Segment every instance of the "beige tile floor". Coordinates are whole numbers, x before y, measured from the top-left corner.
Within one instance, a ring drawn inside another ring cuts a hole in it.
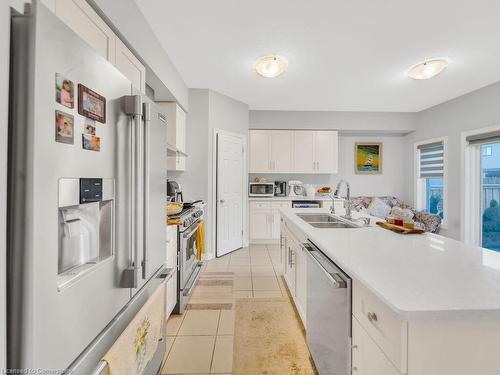
[[[211,304],[232,303],[233,309],[209,310],[188,310],[182,315],[172,315],[167,324],[167,350],[166,359],[161,374],[232,374],[234,320],[234,298],[263,298],[287,296],[286,288],[281,277],[281,264],[279,247],[268,245],[251,245],[220,258],[209,261],[205,264],[203,269],[204,275],[210,275],[217,272],[230,272],[234,273],[233,285],[197,285],[193,293],[190,303],[204,303]]]

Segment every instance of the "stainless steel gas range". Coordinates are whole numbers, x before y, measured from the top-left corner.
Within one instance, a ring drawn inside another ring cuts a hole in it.
[[[182,314],[184,311],[194,288],[199,278],[202,262],[196,259],[197,245],[196,233],[203,219],[205,203],[198,203],[193,206],[182,211],[178,216],[180,223],[177,228],[178,271],[177,305],[174,309],[174,313]]]

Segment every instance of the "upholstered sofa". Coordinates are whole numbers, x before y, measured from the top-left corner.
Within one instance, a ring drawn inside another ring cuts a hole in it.
[[[421,225],[427,232],[438,233],[441,225],[441,218],[437,215],[428,213],[424,211],[417,211],[396,197],[390,196],[370,197],[360,196],[351,198],[351,204],[353,209],[359,212],[367,212],[373,215],[374,214],[370,209],[372,203],[375,198],[377,198],[384,203],[388,205],[391,209],[394,207],[399,207],[411,210],[414,215],[413,220]]]

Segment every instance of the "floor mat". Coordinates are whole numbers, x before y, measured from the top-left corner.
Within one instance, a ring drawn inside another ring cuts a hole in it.
[[[263,374],[268,375],[302,375],[317,374],[308,350],[303,330],[295,311],[289,298],[236,299],[233,362],[233,375]]]

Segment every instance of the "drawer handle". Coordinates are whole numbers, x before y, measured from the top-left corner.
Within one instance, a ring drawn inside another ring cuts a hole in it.
[[[356,367],[352,367],[352,371],[358,371],[358,368]]]
[[[378,320],[377,315],[375,313],[369,312],[368,311],[367,317],[370,322],[377,322]]]

